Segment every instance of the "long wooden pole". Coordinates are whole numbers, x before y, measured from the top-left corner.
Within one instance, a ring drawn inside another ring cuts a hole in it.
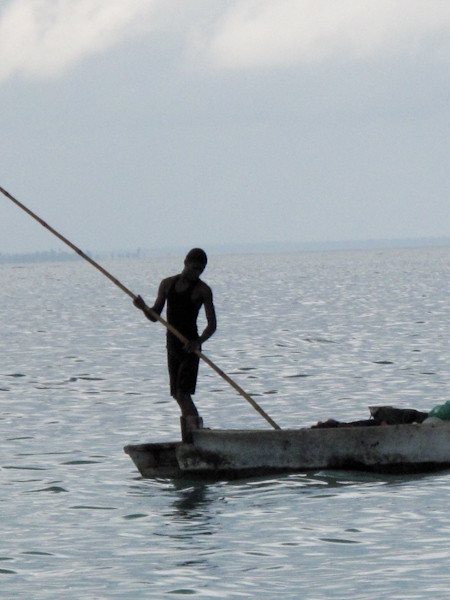
[[[33,212],[15,198],[0,186],[0,191],[7,197],[52,233],[84,259],[97,269],[123,291],[133,299],[138,297],[94,260],[73,244],[69,240],[59,233]],[[250,403],[271,425],[275,429],[281,429],[250,396],[236,383],[199,350],[194,352],[224,379]],[[146,306],[146,310],[157,320],[163,324],[166,328],[184,343],[188,341],[183,335],[157,313],[150,308]]]

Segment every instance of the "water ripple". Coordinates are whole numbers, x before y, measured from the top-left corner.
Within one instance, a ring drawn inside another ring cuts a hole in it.
[[[447,598],[448,594],[448,506],[450,471],[428,476],[380,476],[349,472],[323,471],[229,482],[202,483],[191,481],[143,480],[121,448],[126,444],[180,439],[178,408],[168,393],[164,330],[145,321],[124,296],[86,266],[75,262],[67,265],[29,265],[17,270],[1,266],[5,289],[12,290],[0,306],[3,325],[1,391],[2,527],[1,587],[4,598],[43,600],[91,598],[141,600],[193,594],[207,598],[252,598],[294,600],[351,600]],[[219,318],[219,332],[205,344],[205,353],[247,390],[282,427],[301,426],[331,417],[342,421],[368,417],[368,406],[380,403],[426,409],[446,402],[450,382],[448,276],[450,272],[450,249],[430,249],[417,252],[318,253],[259,257],[214,257],[205,277],[214,289]],[[267,427],[261,417],[215,373],[202,364],[196,401],[208,427]],[[111,270],[150,299],[156,292],[155,283],[179,266],[175,259],[112,262]]]

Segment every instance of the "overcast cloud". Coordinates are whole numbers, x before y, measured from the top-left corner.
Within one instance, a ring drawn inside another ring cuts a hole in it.
[[[258,1],[244,0],[225,11],[218,24],[217,32],[211,40],[210,49],[213,60],[220,65],[245,68],[310,63],[331,60],[358,60],[380,56],[391,57],[429,52],[438,57],[448,58],[448,34],[450,30],[450,4],[441,0],[428,2],[411,0],[379,0],[375,2],[368,0],[343,0],[309,0],[301,2],[294,0],[275,0]]]
[[[93,54],[104,52],[120,42],[157,30],[179,35],[184,38],[186,55],[193,61],[197,60],[216,68],[246,69],[340,60],[361,60],[378,56],[391,57],[424,54],[443,60],[449,59],[450,5],[446,0],[360,0],[257,0],[217,1],[214,11],[203,1],[165,0],[33,0],[12,0],[4,4],[0,19],[0,77],[5,80],[15,74],[31,77],[53,77]]]
[[[0,184],[87,250],[224,243],[307,241],[450,236],[449,168],[449,119],[450,2],[444,0],[217,0],[7,0],[0,3]],[[4,200],[1,205],[4,219],[0,220],[0,252],[29,251],[60,246]]]
[[[88,56],[105,50],[129,36],[134,36],[142,32],[142,19],[150,24],[154,2],[146,0],[60,0],[14,0],[6,3],[1,14],[0,27],[0,78],[6,79],[17,73],[27,76],[38,77],[56,76],[77,62]]]

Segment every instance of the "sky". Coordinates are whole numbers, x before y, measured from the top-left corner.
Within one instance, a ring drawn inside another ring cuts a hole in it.
[[[328,242],[450,237],[450,101],[450,2],[444,0],[133,0],[0,0],[0,185],[85,252],[203,246],[206,250],[221,245]],[[64,249],[64,245],[4,196],[0,194],[0,253],[18,253]]]

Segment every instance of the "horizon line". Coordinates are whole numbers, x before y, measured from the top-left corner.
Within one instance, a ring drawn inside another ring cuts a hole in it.
[[[302,242],[265,242],[218,244],[200,244],[207,249],[209,254],[214,255],[264,253],[303,252],[350,250],[358,250],[433,247],[450,246],[450,237],[421,237],[419,238],[393,238],[358,240]],[[132,250],[111,250],[85,251],[91,257],[114,259],[127,258],[163,257],[185,255],[187,247],[176,246],[145,248],[139,248]],[[46,262],[82,259],[77,253],[60,249],[51,249],[31,252],[0,253],[0,263],[21,262]]]

